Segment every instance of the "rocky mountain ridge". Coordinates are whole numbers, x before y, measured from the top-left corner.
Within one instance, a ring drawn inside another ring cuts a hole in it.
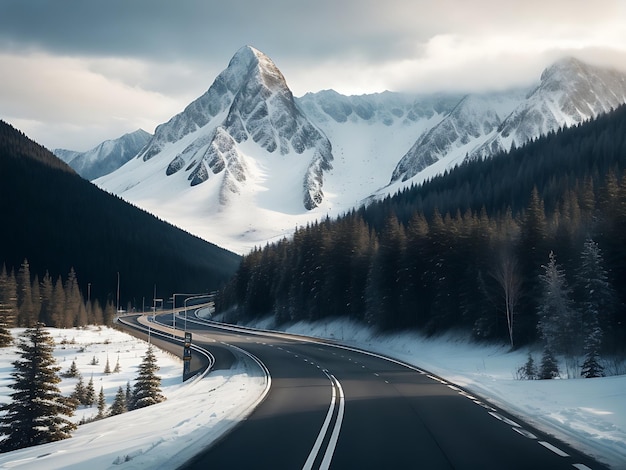
[[[239,252],[292,232],[294,227],[328,215],[348,211],[373,197],[384,197],[408,185],[418,183],[469,158],[483,158],[524,143],[548,132],[592,118],[626,102],[626,73],[594,67],[574,59],[564,59],[547,68],[535,86],[495,93],[418,95],[389,92],[347,97],[330,89],[294,98],[282,73],[266,55],[248,45],[237,52],[205,93],[158,129],[138,156],[116,171],[95,181],[98,185],[203,237]]]
[[[105,175],[115,170],[123,165],[135,156],[146,144],[152,136],[146,131],[140,129],[134,132],[126,134],[119,138],[105,141],[93,148],[85,152],[81,152],[63,149],[56,149],[52,152],[59,158],[70,165],[79,175],[88,180],[92,180]]]

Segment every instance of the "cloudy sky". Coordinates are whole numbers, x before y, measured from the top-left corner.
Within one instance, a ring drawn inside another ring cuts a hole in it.
[[[344,94],[360,94],[387,90],[427,92],[451,90],[478,91],[531,84],[548,64],[565,55],[626,70],[626,2],[617,0],[402,0],[27,0],[0,0],[0,117],[50,149],[59,147],[85,151],[103,141],[142,128],[150,132],[204,92],[239,48],[249,43],[273,59],[296,96],[330,87]]]

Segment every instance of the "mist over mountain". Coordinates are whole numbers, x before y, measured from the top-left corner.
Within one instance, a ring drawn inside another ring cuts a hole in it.
[[[626,74],[592,66],[571,58],[561,60],[546,69],[535,86],[522,89],[469,95],[448,93],[425,95],[388,92],[357,96],[344,96],[330,89],[294,98],[283,75],[268,57],[249,45],[239,50],[203,95],[157,129],[153,137],[136,157],[117,170],[95,181],[98,185],[210,241],[241,253],[292,233],[294,228],[325,216],[339,215],[369,200],[383,197],[437,175],[469,158],[484,158],[523,144],[549,132],[593,118],[626,102]]]

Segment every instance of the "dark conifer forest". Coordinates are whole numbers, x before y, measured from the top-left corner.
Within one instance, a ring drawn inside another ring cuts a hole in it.
[[[565,334],[584,342],[584,329],[599,322],[603,351],[623,350],[626,343],[626,205],[626,107],[622,106],[598,119],[544,136],[522,147],[484,161],[469,161],[427,182],[361,208],[332,221],[328,219],[299,228],[292,238],[259,248],[244,257],[235,277],[224,290],[220,310],[232,312],[239,321],[272,314],[279,323],[342,316],[386,330],[417,329],[429,335],[460,328],[479,340],[503,340],[515,347],[534,342],[549,333],[546,328],[538,328],[540,316],[549,314],[551,272],[558,273],[569,305],[580,321],[562,323]],[[592,299],[594,281],[606,287],[605,299]],[[590,269],[585,247],[594,247],[595,271]],[[596,319],[586,318],[591,305],[601,305]]]
[[[42,280],[66,284],[71,275],[80,280],[79,289],[83,300],[99,301],[102,306],[116,302],[118,272],[120,280],[120,308],[126,308],[129,304],[140,311],[143,303],[151,307],[155,284],[158,297],[167,297],[176,292],[207,292],[223,285],[236,271],[240,257],[191,235],[101,190],[91,183],[81,178],[69,167],[49,152],[6,123],[0,121],[0,266],[4,265],[5,276],[16,276],[27,259],[31,287],[40,288]]]

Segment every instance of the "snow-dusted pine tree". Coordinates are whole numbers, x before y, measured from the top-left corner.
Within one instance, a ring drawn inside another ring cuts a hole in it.
[[[600,350],[602,334],[600,327],[596,325],[587,335],[584,346],[585,360],[582,366],[581,373],[582,377],[588,378],[603,377],[604,375],[604,369],[600,362]]]
[[[582,324],[585,338],[594,335],[590,345],[597,343],[595,347],[599,353],[604,337],[603,332],[609,325],[610,319],[617,303],[617,294],[609,282],[601,251],[596,242],[591,239],[586,239],[581,256],[581,266],[577,276],[577,291],[580,295],[582,311]],[[585,341],[585,350],[588,347]],[[600,331],[595,331],[597,327]]]
[[[109,358],[107,354],[106,366],[105,364],[104,374],[111,374],[110,364],[109,362]]]
[[[548,265],[544,266],[545,272],[540,277],[543,290],[538,309],[539,321],[537,327],[542,338],[547,348],[554,353],[561,353],[570,356],[576,355],[580,350],[580,333],[581,327],[580,312],[575,309],[571,297],[571,292],[564,273],[556,262],[556,258],[553,252],[550,252]]]
[[[141,408],[155,404],[165,400],[161,392],[161,378],[155,374],[159,369],[156,357],[150,345],[139,367],[139,372],[134,385],[133,394],[134,403],[133,409]]]
[[[95,389],[93,379],[93,374],[90,379],[90,380],[85,388],[85,398],[84,405],[90,407],[95,403],[96,399]]]
[[[130,410],[134,409],[132,388],[130,382],[131,381],[127,381],[125,392],[125,399],[126,409],[130,411]]]
[[[121,368],[119,360],[119,354],[117,360],[117,361],[115,366],[113,370],[114,373],[118,373],[121,372]]]
[[[77,384],[76,382],[75,388],[72,394],[71,393],[71,397],[77,405],[84,405],[86,398],[86,387],[85,387],[82,375],[79,374]]]
[[[128,411],[126,403],[126,399],[124,389],[120,386],[117,392],[110,410],[110,416],[118,415],[124,413]]]
[[[61,381],[57,374],[60,369],[56,364],[53,354],[54,348],[54,340],[40,322],[33,327],[26,330],[21,337],[18,346],[21,358],[12,363],[16,370],[11,374],[15,382],[9,385],[14,391],[11,395],[12,401],[0,407],[5,414],[0,418],[0,433],[5,436],[0,445],[1,451],[8,451],[68,438],[77,426],[63,416],[73,416],[74,409],[70,400],[62,396],[57,384]]]
[[[100,392],[99,392],[97,404],[98,412],[95,418],[96,420],[103,419],[105,416],[106,404],[106,398],[104,392],[103,386],[101,386]]]
[[[80,373],[74,360],[72,363],[69,369],[65,372],[61,374],[62,377],[67,378],[77,378],[80,374]]]
[[[518,369],[518,378],[526,380],[536,380],[538,377],[538,373],[536,365],[533,356],[529,351],[527,360],[525,364]]]
[[[559,370],[557,361],[551,349],[547,345],[544,349],[542,356],[539,373],[539,379],[551,379],[555,378],[559,376]]]

